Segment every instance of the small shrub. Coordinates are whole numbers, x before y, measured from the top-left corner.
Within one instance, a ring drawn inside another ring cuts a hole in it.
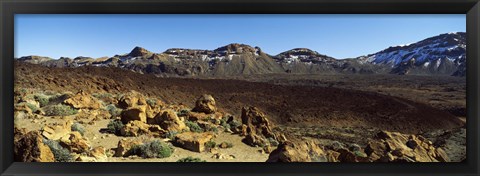
[[[220,124],[225,130],[226,131],[230,130],[231,128],[230,124],[228,124],[226,120],[224,119],[226,118],[224,118],[220,120]]]
[[[48,98],[48,104],[50,105],[55,104],[59,104],[61,103],[70,97],[70,96],[66,94],[60,95],[62,94],[55,94],[57,95],[53,95]]]
[[[27,93],[27,89],[23,88],[21,88],[20,91],[22,94],[26,94]]]
[[[205,131],[199,126],[197,122],[189,121],[188,120],[185,122],[186,126],[188,126],[190,129],[190,131],[200,133]]]
[[[185,109],[180,110],[178,113],[177,111],[177,116],[187,116],[190,111],[191,110]]]
[[[363,157],[367,157],[367,155],[359,151],[355,151],[353,152],[356,156]]]
[[[205,147],[208,149],[215,148],[216,147],[216,143],[213,141],[209,141],[205,143]]]
[[[44,109],[47,116],[64,116],[73,115],[77,113],[78,111],[69,106],[60,104],[58,105],[54,105],[45,107]]]
[[[165,137],[170,139],[174,139],[175,137],[178,133],[179,132],[173,131],[168,131],[165,136]]]
[[[43,141],[51,150],[54,155],[55,160],[58,162],[69,162],[73,161],[73,157],[69,150],[68,150],[64,148],[56,141],[52,140],[48,140],[44,139]]]
[[[119,135],[121,130],[122,128],[123,130],[124,124],[119,120],[112,120],[112,122],[111,120],[107,126],[107,130],[109,133],[113,133],[117,135]]]
[[[147,99],[146,101],[149,106],[151,107],[155,107],[156,105],[156,100],[154,99]]]
[[[269,141],[270,145],[274,146],[278,146],[279,144],[279,142],[273,138],[271,137],[270,136],[267,140]]]
[[[115,105],[111,104],[107,106],[106,107],[105,109],[109,112],[112,117],[110,118],[118,117],[121,113],[122,110],[116,107]]]
[[[237,128],[243,125],[241,124],[243,123],[241,123],[236,120],[233,120],[228,123],[230,125],[231,129]]]
[[[30,103],[26,103],[26,105],[33,111],[31,112],[36,112],[38,109],[36,106]]]
[[[177,160],[177,162],[206,162],[206,160],[203,160],[199,158],[194,158],[190,156],[188,157]]]
[[[71,129],[72,131],[76,131],[78,132],[83,136],[85,132],[85,127],[79,123],[77,122],[76,122],[72,124]]]
[[[93,93],[92,96],[99,99],[104,99],[113,97],[113,95],[109,93]]]
[[[132,154],[140,156],[144,158],[165,158],[171,156],[173,152],[173,148],[169,145],[165,143],[158,140],[157,140],[141,145],[134,146],[130,151]]]
[[[42,107],[47,106],[49,103],[49,98],[47,96],[43,95],[36,95],[35,94],[34,99],[39,102],[41,108]]]
[[[218,133],[219,132],[217,127],[213,126],[207,126],[207,130],[206,128],[205,131],[211,131],[215,133]]]

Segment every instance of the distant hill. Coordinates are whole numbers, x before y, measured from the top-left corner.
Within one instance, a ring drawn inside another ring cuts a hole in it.
[[[145,74],[153,74],[163,76],[213,76],[224,77],[257,74],[284,73],[311,74],[394,74],[405,75],[409,74],[465,76],[466,71],[466,34],[461,32],[438,35],[412,44],[391,47],[373,54],[347,59],[337,59],[306,48],[295,48],[273,56],[263,52],[260,47],[254,47],[244,44],[232,43],[213,50],[188,49],[184,48],[172,48],[160,53],[154,53],[138,46],[127,54],[101,58],[79,57],[73,59],[67,58],[54,59],[40,56],[26,56],[17,59],[20,61],[52,67],[78,67],[82,66],[117,67]]]
[[[458,76],[465,76],[466,54],[466,33],[462,32],[455,33],[449,33],[436,36],[414,43],[406,45],[390,47],[379,52],[365,56],[359,57],[358,59],[366,62],[387,67],[392,67],[390,73],[403,75],[406,74],[442,74]]]

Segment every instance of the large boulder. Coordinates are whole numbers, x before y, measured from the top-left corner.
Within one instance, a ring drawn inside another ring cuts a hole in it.
[[[171,131],[180,132],[186,128],[186,126],[184,122],[180,120],[181,119],[177,116],[176,112],[170,109],[168,109],[156,115],[153,121],[153,123],[157,124],[163,129],[167,131]]]
[[[128,109],[126,108],[133,107],[139,105],[147,105],[147,103],[145,97],[140,93],[135,91],[131,91],[127,93],[120,97],[118,101],[118,105],[123,109]]]
[[[146,124],[140,121],[131,121],[125,125],[124,126],[120,131],[121,135],[124,136],[130,136],[137,137],[143,134],[150,135],[157,137],[163,136],[166,132],[166,131],[162,129],[159,125],[152,125]]]
[[[191,132],[183,132],[185,133],[178,134],[175,136],[174,143],[176,146],[192,151],[197,152],[203,152],[205,149],[205,143],[212,140],[214,138],[214,134],[210,132],[199,133]]]
[[[88,94],[82,90],[72,97],[65,100],[64,103],[78,109],[98,109],[101,107],[101,103],[96,99],[94,98],[89,94]]]
[[[422,136],[412,135],[408,135],[395,132],[382,131],[377,134],[374,140],[370,141],[365,149],[366,154],[368,155],[369,159],[373,161],[388,162],[393,162],[397,161],[402,162],[449,162],[450,160],[443,150],[443,149],[434,147],[433,143]]]
[[[66,120],[62,125],[50,126],[44,126],[41,133],[46,139],[53,140],[58,140],[63,137],[70,133],[71,133],[71,127],[73,123],[71,120]]]
[[[77,131],[73,131],[67,135],[63,136],[60,140],[59,144],[70,151],[70,152],[77,153],[81,153],[89,151],[90,147],[89,141],[85,138],[78,132]]]
[[[139,139],[131,139],[123,138],[118,142],[117,147],[115,150],[115,152],[114,156],[117,157],[126,157],[131,155],[133,153],[130,153],[130,149],[135,146],[142,145],[143,143],[143,141]]]
[[[246,136],[244,142],[252,146],[264,146],[268,144],[270,140],[278,141],[277,136],[273,133],[271,125],[265,114],[255,107],[243,107],[241,116],[242,122],[242,134]]]
[[[126,109],[121,112],[121,121],[125,124],[126,124],[131,121],[140,121],[144,123],[147,123],[147,119],[146,112],[147,105],[137,105],[139,106],[131,107],[130,107]]]
[[[215,100],[212,95],[204,94],[197,99],[194,109],[191,111],[198,112],[202,112],[208,114],[210,114],[216,112],[216,105]]]
[[[14,144],[14,158],[16,162],[54,162],[55,160],[54,156],[51,150],[48,146],[43,143],[43,138],[38,131],[33,131],[23,135],[22,137],[16,136],[13,138],[18,139]],[[17,133],[18,136],[22,133]]]
[[[132,91],[125,94],[119,98],[118,103],[119,107],[123,109],[124,109],[121,113],[121,119],[124,124],[126,124],[130,121],[132,121],[137,120],[146,123],[150,121],[148,120],[155,117],[155,111],[151,106],[147,104],[145,97],[141,94],[135,91]]]
[[[326,155],[324,151],[315,143],[311,141],[301,142],[296,143],[289,141],[285,141],[280,144],[277,148],[271,152],[266,162],[309,162],[321,160],[321,161],[326,162]]]
[[[18,104],[14,106],[14,111],[17,112],[23,112],[29,115],[31,115],[33,112],[31,108],[30,110],[30,106],[29,108],[26,103],[20,103],[22,104]]]
[[[101,146],[94,148],[89,152],[89,156],[95,158],[96,161],[99,162],[106,162],[108,161],[108,157],[107,157],[105,148]]]
[[[340,153],[339,154],[336,159],[341,162],[369,162],[369,158],[364,154],[359,152],[360,151],[353,152],[344,148],[342,148],[336,151],[336,152]]]

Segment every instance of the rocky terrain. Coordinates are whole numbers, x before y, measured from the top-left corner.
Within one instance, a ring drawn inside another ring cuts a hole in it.
[[[382,75],[361,75],[325,76],[310,74],[304,75],[296,73],[275,73],[276,66],[270,66],[272,73],[258,67],[251,67],[250,72],[266,72],[262,74],[248,74],[228,79],[162,78],[155,74],[145,74],[127,69],[89,65],[75,67],[51,66],[20,61],[15,63],[15,160],[22,162],[185,162],[374,162],[460,162],[466,158],[465,109],[465,82],[463,77],[442,76]],[[244,52],[262,53],[258,48],[240,49],[234,46],[226,46],[212,53],[203,50],[187,51],[187,55],[211,54],[211,57],[223,57],[216,52],[226,54]],[[143,56],[160,57],[141,48],[137,48],[123,58]],[[266,65],[278,63],[243,57],[246,65],[248,60],[262,63]],[[318,54],[318,62],[330,62],[328,57]],[[186,52],[181,49],[172,49],[170,53]],[[277,69],[285,69],[281,64]]]
[[[111,57],[93,58],[80,56],[72,59],[64,57],[57,59],[38,56],[27,56],[16,59],[19,61],[43,65],[49,67],[79,67],[83,66],[116,67],[146,74],[152,74],[164,77],[196,77],[200,78],[211,77],[222,78],[236,76],[286,73],[293,74],[386,74],[409,75],[447,75],[464,77],[466,73],[466,35],[463,31],[438,35],[412,44],[391,47],[373,54],[347,59],[337,59],[317,52],[307,48],[296,48],[274,55],[267,54],[259,47],[254,47],[243,44],[234,43],[212,50],[177,48],[168,49],[162,53],[154,53],[140,47],[135,47],[130,53],[118,55]]]
[[[160,53],[155,53],[141,47],[136,47],[128,53],[99,58],[83,57],[54,59],[40,56],[27,56],[15,59],[15,160],[21,162],[460,162],[466,160],[466,33],[458,32],[438,35],[412,44],[391,47],[373,54],[347,59],[337,59],[306,48],[296,48],[274,55],[267,54],[260,47],[234,43],[212,50],[198,49],[172,48]]]

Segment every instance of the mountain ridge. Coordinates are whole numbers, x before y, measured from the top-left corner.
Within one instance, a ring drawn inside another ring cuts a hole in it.
[[[212,50],[180,48],[170,48],[161,53],[155,53],[139,46],[134,47],[129,53],[111,57],[93,58],[81,56],[72,59],[63,57],[57,60],[48,57],[36,56],[25,56],[17,59],[21,61],[44,65],[50,67],[108,66],[119,67],[142,73],[150,73],[165,76],[233,76],[253,74],[282,73],[315,74],[335,74],[339,73],[360,74],[397,74],[402,75],[413,74],[465,76],[466,54],[466,34],[462,32],[440,34],[408,45],[392,46],[375,53],[348,59],[337,59],[307,48],[294,48],[275,55],[264,53],[260,47],[237,43],[231,43]]]

